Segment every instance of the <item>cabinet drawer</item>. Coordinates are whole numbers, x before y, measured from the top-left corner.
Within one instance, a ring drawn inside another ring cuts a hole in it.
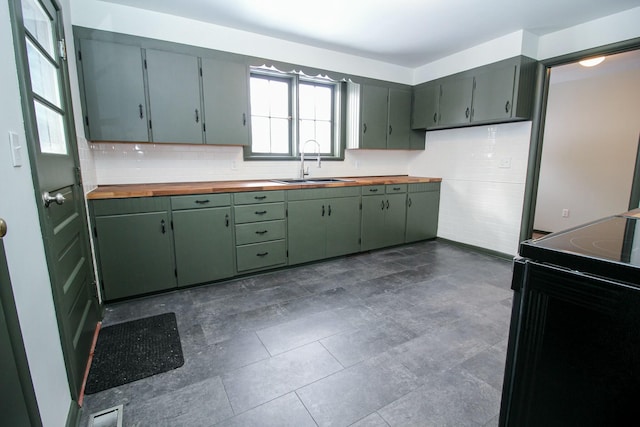
[[[440,187],[441,183],[439,182],[430,182],[428,183],[413,183],[409,184],[408,189],[409,193],[418,192],[423,192],[440,191]]]
[[[325,188],[302,189],[290,190],[287,193],[287,197],[288,201],[311,200],[315,199],[338,198],[345,197],[360,196],[361,192],[361,187],[357,186],[351,187]]]
[[[385,193],[385,185],[372,185],[370,186],[363,186],[362,189],[362,196],[386,194]]]
[[[387,194],[400,193],[406,193],[407,191],[407,184],[388,184],[390,185],[386,185],[386,192]]]
[[[274,266],[286,264],[286,249],[284,240],[278,240],[276,241],[237,246],[237,268],[239,272]]]
[[[266,204],[260,204],[241,206],[234,206],[235,220],[236,224],[273,220],[280,219],[284,219],[285,213],[284,203],[270,203]]]
[[[269,221],[236,225],[235,231],[236,235],[236,245],[242,245],[263,242],[285,238],[285,220],[277,220],[275,221]]]
[[[168,197],[142,197],[138,198],[107,199],[99,200],[91,200],[94,216],[118,215],[162,211],[168,211],[170,206]]]
[[[234,193],[234,205],[241,205],[259,203],[280,202],[284,201],[284,191],[280,190],[276,190],[272,191],[266,191],[250,192]]]
[[[202,194],[200,195],[178,196],[171,197],[171,202],[172,210],[192,209],[229,206],[231,201],[230,194]]]

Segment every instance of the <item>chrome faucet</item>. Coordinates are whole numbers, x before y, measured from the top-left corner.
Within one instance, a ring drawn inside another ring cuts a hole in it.
[[[321,165],[320,144],[316,140],[310,139],[300,144],[299,148],[301,161],[300,168],[299,179],[304,180],[305,176],[309,175],[308,166],[306,172],[304,165],[304,158],[306,145],[310,142],[312,142],[316,145],[317,153],[317,167],[321,169]]]

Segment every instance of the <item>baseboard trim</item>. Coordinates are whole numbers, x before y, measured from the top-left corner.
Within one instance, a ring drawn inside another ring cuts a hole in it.
[[[439,237],[437,237],[436,240],[456,246],[472,250],[491,256],[507,260],[513,260],[515,255],[505,253],[484,248],[477,246],[451,240]]]

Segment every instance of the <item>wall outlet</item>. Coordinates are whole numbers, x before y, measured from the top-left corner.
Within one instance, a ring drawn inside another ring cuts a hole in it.
[[[231,170],[237,170],[237,163],[236,161],[232,161],[231,164]]]
[[[570,213],[569,209],[565,208],[566,209],[562,209],[562,217],[564,218],[568,218],[570,214]]]
[[[503,157],[505,158],[501,158],[499,161],[498,167],[501,168],[511,168],[511,158],[509,157]]]

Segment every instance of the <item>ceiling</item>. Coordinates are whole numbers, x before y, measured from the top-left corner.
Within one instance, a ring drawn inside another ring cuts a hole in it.
[[[109,2],[176,15],[219,25],[369,58],[408,67],[416,67],[493,39],[522,29],[538,36],[640,6],[639,0],[387,0],[326,0],[317,3],[287,0],[103,0]]]

